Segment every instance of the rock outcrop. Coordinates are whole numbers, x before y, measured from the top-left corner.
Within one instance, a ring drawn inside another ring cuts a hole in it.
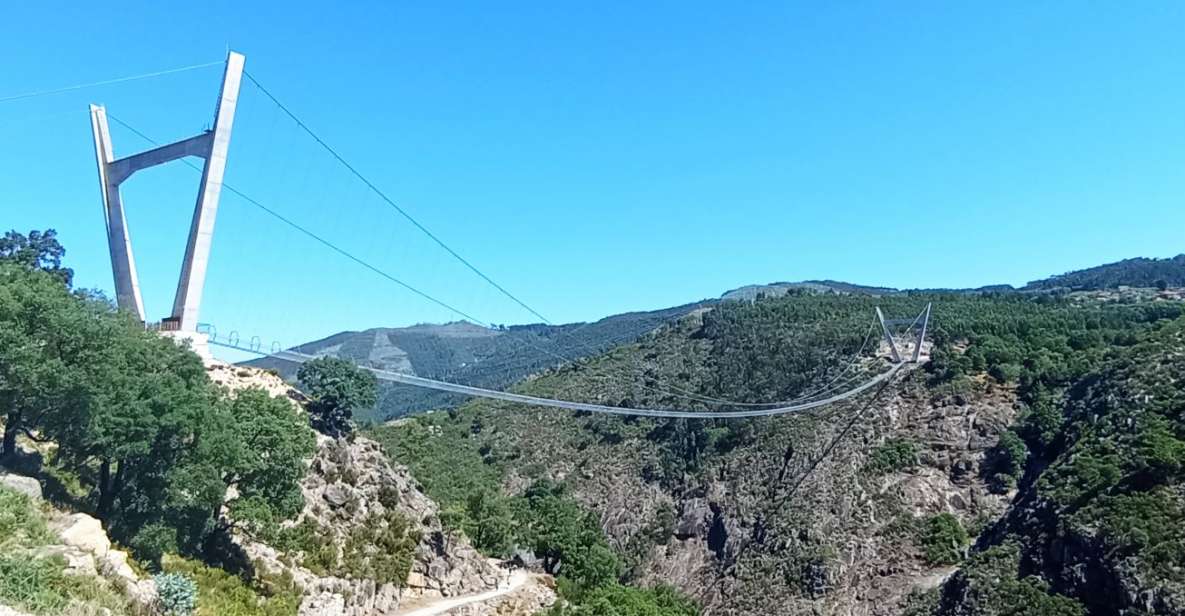
[[[68,575],[101,577],[125,595],[137,613],[147,616],[158,615],[159,597],[152,578],[141,578],[129,564],[127,553],[114,548],[99,520],[85,513],[64,513],[51,509],[47,516],[47,524],[59,542],[37,548],[33,556],[60,558],[65,564],[64,572]],[[35,478],[0,472],[0,485],[28,496],[36,502],[42,499],[41,486]],[[6,613],[15,614],[11,609],[0,606],[0,616]]]
[[[379,616],[396,613],[402,601],[477,594],[496,589],[500,573],[463,538],[446,534],[439,519],[437,505],[427,497],[406,469],[391,463],[376,442],[365,438],[334,439],[318,434],[317,450],[302,485],[305,507],[298,519],[287,524],[311,526],[339,560],[345,555],[347,542],[361,529],[367,529],[393,512],[406,521],[412,534],[419,536],[407,578],[396,582],[356,577],[351,573],[311,565],[306,554],[291,554],[241,535],[235,539],[255,565],[269,574],[290,576],[304,594],[301,615]],[[284,395],[299,405],[305,398],[273,374],[258,369],[214,364],[208,367],[212,379],[233,391],[253,386],[262,387],[274,395]]]
[[[42,489],[36,478],[12,474],[0,471],[0,485],[27,496],[35,500],[42,500]]]

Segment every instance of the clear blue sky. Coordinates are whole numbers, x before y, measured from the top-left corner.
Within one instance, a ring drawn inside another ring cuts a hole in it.
[[[228,46],[247,55],[247,68],[403,206],[499,281],[557,323],[683,303],[748,283],[821,278],[903,287],[1009,284],[1132,256],[1172,256],[1185,248],[1185,3],[1013,2],[718,3],[681,1],[664,3],[173,3],[20,3],[7,7],[0,31],[0,96],[217,60]],[[161,141],[195,134],[210,121],[221,69],[214,67],[161,78],[0,104],[0,227],[59,229],[80,285],[111,289],[86,103],[105,102],[110,112]],[[518,324],[532,317],[462,269],[329,160],[249,84],[244,85],[226,181],[406,280],[487,321]],[[448,320],[450,315],[291,232],[231,195],[223,196],[202,321],[290,344],[348,329]],[[196,188],[196,173],[176,164],[136,176],[123,190],[150,318],[168,312]],[[130,154],[148,145],[113,125],[116,155]]]

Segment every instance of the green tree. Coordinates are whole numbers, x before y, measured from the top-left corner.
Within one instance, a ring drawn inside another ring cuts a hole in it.
[[[496,492],[484,491],[475,491],[468,496],[466,504],[466,519],[464,529],[476,547],[485,553],[506,556],[513,546],[514,532],[514,520],[512,511],[507,500]]]
[[[542,480],[531,486],[524,495],[523,506],[518,513],[520,536],[543,561],[544,569],[567,580],[568,594],[578,596],[582,590],[616,582],[621,572],[621,564],[606,542],[595,516],[566,495],[564,485]]]
[[[311,400],[308,406],[313,427],[322,433],[336,438],[351,433],[353,429],[352,420],[354,411],[373,406],[377,401],[377,383],[373,374],[360,368],[351,361],[333,357],[322,357],[310,361],[302,365],[298,372],[298,378],[307,390]]]
[[[34,439],[42,439],[37,433],[55,415],[65,414],[82,403],[85,393],[85,384],[76,359],[85,347],[101,343],[94,332],[110,308],[99,300],[75,298],[52,274],[33,270],[0,258],[0,407],[5,411],[5,426],[0,454],[6,457],[15,453],[16,437],[22,433]]]
[[[949,513],[941,513],[927,519],[921,538],[926,560],[933,564],[954,564],[961,560],[970,541],[969,536],[957,518]]]
[[[204,439],[199,449],[187,464],[185,471],[195,476],[209,472],[218,484],[213,490],[220,491],[233,487],[237,496],[227,503],[232,519],[221,522],[224,527],[234,523],[251,532],[274,530],[279,522],[294,517],[303,509],[303,499],[299,483],[304,475],[304,460],[312,456],[315,450],[315,438],[303,419],[286,399],[272,396],[262,389],[253,387],[236,393],[234,397],[222,403],[210,420],[218,423],[217,428]],[[219,512],[215,510],[211,513],[216,519]]]
[[[62,267],[61,260],[66,251],[57,240],[57,232],[52,229],[43,231],[31,230],[27,236],[11,230],[0,238],[0,260],[11,261],[32,269],[47,271],[67,286],[72,283],[73,271],[69,268]]]

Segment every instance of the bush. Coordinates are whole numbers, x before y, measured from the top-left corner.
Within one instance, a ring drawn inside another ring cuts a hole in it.
[[[162,610],[168,616],[191,616],[197,606],[198,590],[196,583],[187,575],[179,573],[162,573],[154,576]]]
[[[988,453],[984,473],[990,479],[989,483],[995,492],[1003,492],[1014,487],[1021,476],[1028,457],[1028,449],[1024,441],[1014,432],[1010,430],[1002,433],[997,443]]]
[[[33,504],[26,495],[0,487],[0,548],[6,548],[13,544],[29,547],[37,547],[51,541],[52,536]]]
[[[218,568],[204,565],[199,562],[174,556],[167,556],[164,561],[164,568],[171,573],[182,574],[195,581],[198,588],[196,616],[296,616],[300,601],[300,593],[296,591],[290,577],[285,579],[266,578],[258,569],[251,583],[246,582],[241,578]]]
[[[146,526],[136,533],[129,542],[129,546],[138,558],[149,563],[153,566],[159,568],[163,555],[178,552],[177,532],[175,528],[161,523],[153,523]]]
[[[865,471],[871,474],[878,475],[909,469],[917,465],[918,461],[918,454],[916,445],[911,441],[903,439],[889,439],[874,449],[868,462],[865,466]]]
[[[932,564],[954,564],[962,560],[965,549],[970,541],[969,536],[957,518],[949,513],[943,513],[931,517],[927,520],[921,538],[926,560]]]

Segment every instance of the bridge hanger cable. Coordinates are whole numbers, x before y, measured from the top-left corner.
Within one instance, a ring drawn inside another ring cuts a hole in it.
[[[702,401],[744,407],[767,407],[791,404],[817,396],[832,391],[848,384],[860,375],[855,375],[846,379],[841,384],[840,379],[857,364],[872,337],[876,324],[872,323],[869,328],[860,347],[843,369],[832,379],[818,388],[790,399],[778,401],[757,403],[735,401],[726,399],[700,395],[676,388],[672,388],[683,393],[688,397]]]
[[[281,102],[248,71],[244,71],[244,76],[306,133],[381,199],[419,230],[454,258],[479,277],[524,309],[547,324],[552,324],[546,317],[498,283],[436,235],[388,196],[350,163],[337,151],[328,144],[293,112]]]
[[[100,86],[122,83],[178,73],[225,64],[224,60],[199,64],[141,74],[67,86],[23,93],[4,97],[0,97],[0,103],[62,93]]]
[[[887,381],[907,364],[901,361],[892,365],[889,370],[873,377],[856,387],[824,399],[770,409],[753,409],[737,411],[694,411],[642,408],[638,409],[552,399],[469,386],[368,367],[360,366],[380,379],[426,388],[515,403],[605,414],[665,418],[696,419],[718,419],[764,417],[799,412],[832,404],[852,397],[876,385]],[[280,351],[270,356],[302,364],[317,357],[291,351]]]

